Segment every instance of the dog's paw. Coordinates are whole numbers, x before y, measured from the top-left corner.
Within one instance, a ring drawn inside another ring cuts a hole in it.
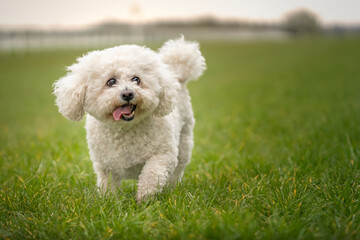
[[[141,204],[141,203],[151,199],[154,196],[151,194],[142,194],[138,192],[136,195],[136,198],[137,204]]]
[[[146,201],[153,199],[155,196],[160,190],[157,188],[149,188],[145,190],[142,190],[138,189],[136,196],[137,203],[139,204]]]

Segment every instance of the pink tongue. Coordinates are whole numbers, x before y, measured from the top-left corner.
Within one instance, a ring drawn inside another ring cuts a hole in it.
[[[120,107],[119,107],[114,110],[113,113],[113,117],[115,121],[116,119],[116,121],[120,119],[123,114],[130,114],[132,109],[131,105],[125,105]]]

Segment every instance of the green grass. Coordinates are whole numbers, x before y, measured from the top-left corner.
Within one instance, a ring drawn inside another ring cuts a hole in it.
[[[187,169],[182,183],[172,190],[168,189],[151,201],[138,205],[135,200],[136,182],[126,181],[116,196],[99,197],[95,185],[95,179],[85,139],[84,123],[70,122],[61,116],[54,105],[51,84],[65,73],[65,66],[71,64],[82,51],[50,51],[23,53],[0,53],[0,63],[0,238],[11,239],[253,239],[360,239],[360,64],[360,38],[329,39],[320,38],[293,40],[281,42],[227,43],[204,43],[201,48],[209,66],[201,81],[189,83],[196,119],[195,138],[196,142],[191,163]]]

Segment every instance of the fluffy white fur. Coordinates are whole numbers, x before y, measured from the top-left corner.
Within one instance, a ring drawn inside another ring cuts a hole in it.
[[[168,183],[173,184],[181,180],[185,167],[189,163],[193,146],[193,135],[194,119],[189,94],[185,85],[190,80],[196,79],[201,76],[206,67],[205,60],[202,56],[197,43],[185,41],[183,37],[176,40],[169,40],[156,52],[144,47],[133,45],[123,45],[99,51],[93,51],[77,59],[76,63],[68,67],[68,74],[54,83],[54,92],[60,113],[70,120],[80,121],[87,112],[86,124],[87,138],[91,158],[97,177],[97,184],[104,192],[108,189],[113,190],[120,185],[121,179],[138,179],[138,188],[136,197],[139,202],[160,191]],[[126,121],[122,119],[116,121],[112,114],[116,108],[128,103],[136,105],[134,120]],[[134,98],[127,102],[122,99],[121,94],[125,89],[134,92]],[[116,79],[116,84],[108,86],[107,81],[112,78]],[[140,78],[140,84],[131,80],[135,76]]]

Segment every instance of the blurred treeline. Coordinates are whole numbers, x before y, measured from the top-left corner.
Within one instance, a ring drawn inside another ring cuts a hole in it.
[[[206,40],[238,40],[271,39],[284,39],[292,36],[307,35],[360,35],[360,25],[324,25],[316,14],[306,9],[299,9],[288,13],[278,22],[251,22],[243,20],[233,19],[221,19],[211,16],[207,16],[186,20],[168,20],[140,23],[136,24],[132,23],[111,21],[99,23],[95,25],[85,27],[81,29],[54,29],[40,30],[35,28],[19,29],[0,29],[0,50],[32,49],[41,48],[67,48],[71,47],[80,48],[87,48],[120,44],[130,42],[134,43],[155,42],[163,41],[170,38],[179,37],[182,33],[187,39]]]

